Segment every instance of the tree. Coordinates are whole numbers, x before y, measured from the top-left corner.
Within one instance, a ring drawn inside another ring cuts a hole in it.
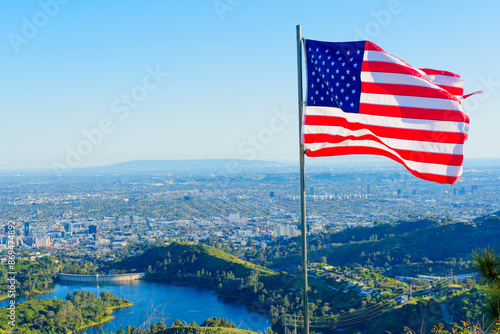
[[[492,249],[486,248],[482,250],[479,249],[473,252],[472,256],[474,269],[481,275],[481,281],[489,287],[490,300],[489,305],[492,316],[496,319],[500,319],[500,254]]]
[[[324,264],[328,263],[327,262],[327,258],[324,256],[323,255],[320,259],[320,262]]]

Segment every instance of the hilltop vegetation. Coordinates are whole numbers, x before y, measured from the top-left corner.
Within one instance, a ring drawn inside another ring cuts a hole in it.
[[[8,282],[9,277],[8,272],[16,271],[16,296],[30,297],[41,294],[50,292],[54,285],[53,281],[56,276],[57,265],[53,258],[47,256],[41,258],[36,261],[24,260],[17,260],[15,266],[15,270],[9,270],[8,263],[0,264],[0,298],[3,299],[7,297],[10,284]]]
[[[329,264],[340,266],[361,266],[373,269],[377,267],[384,268],[392,267],[391,272],[385,272],[385,275],[414,275],[418,274],[441,275],[449,274],[451,268],[455,273],[470,271],[471,267],[470,255],[475,248],[496,247],[500,245],[500,217],[492,216],[481,221],[469,223],[460,223],[427,219],[423,220],[402,222],[395,224],[385,224],[369,228],[359,228],[351,229],[338,233],[316,235],[310,239],[308,259],[312,262],[319,262],[323,256]],[[279,241],[268,249],[247,254],[247,258],[256,263],[269,265],[275,268],[288,268],[300,265],[300,242],[298,238]],[[289,256],[283,257],[278,256],[287,252]],[[270,260],[268,259],[274,254],[279,254]]]
[[[153,273],[162,273],[163,276],[174,275],[180,271],[183,275],[188,274],[197,274],[198,271],[204,270],[204,272],[232,272],[235,277],[246,277],[251,275],[254,270],[259,275],[274,275],[274,272],[266,268],[240,259],[232,255],[207,245],[197,244],[186,244],[174,242],[167,246],[158,246],[150,248],[140,255],[126,258],[109,266],[109,269],[119,270],[128,272],[133,271]]]
[[[162,321],[153,325],[145,331],[139,333],[148,334],[257,334],[254,332],[247,330],[238,329],[236,325],[224,318],[213,317],[204,321],[199,327],[194,321],[189,325],[178,319],[168,328]],[[127,326],[126,332],[122,328],[115,334],[136,333],[135,327],[131,326]],[[265,334],[274,334],[269,329]]]
[[[73,333],[85,328],[101,323],[106,322],[112,319],[111,314],[114,309],[132,306],[131,303],[112,294],[108,291],[103,291],[97,299],[93,293],[80,291],[76,291],[72,294],[68,294],[65,301],[58,299],[33,299],[16,305],[15,311],[16,315],[16,322],[15,326],[9,325],[9,308],[4,308],[0,309],[0,329],[3,331],[12,331],[13,334],[22,334],[29,333],[33,334],[56,333]]]
[[[449,292],[442,297],[426,299],[420,299],[412,301],[400,307],[394,309],[389,312],[385,312],[376,318],[362,324],[358,328],[362,328],[364,332],[376,334],[380,334],[389,332],[394,333],[400,333],[404,327],[409,327],[415,330],[419,329],[423,326],[424,333],[428,332],[435,326],[441,324],[445,325],[445,329],[451,330],[455,323],[460,324],[461,320],[467,320],[476,323],[483,323],[487,321],[488,307],[486,304],[487,296],[487,291],[482,287],[476,286],[469,290],[457,292]]]

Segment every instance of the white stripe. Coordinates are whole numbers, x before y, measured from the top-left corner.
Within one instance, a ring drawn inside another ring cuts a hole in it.
[[[439,164],[426,163],[418,162],[402,159],[398,153],[377,142],[366,140],[347,140],[337,144],[323,143],[305,144],[305,148],[311,151],[315,151],[326,148],[343,147],[369,147],[381,149],[388,152],[404,161],[408,168],[416,172],[433,174],[456,177],[462,175],[462,166],[451,166]]]
[[[438,85],[454,87],[463,88],[464,84],[464,80],[463,79],[452,76],[440,75],[427,75],[428,78],[434,83]]]
[[[337,135],[343,137],[349,136],[360,137],[366,135],[372,135],[380,139],[383,143],[392,148],[396,149],[423,152],[447,154],[459,155],[463,155],[463,144],[444,143],[436,142],[421,141],[391,138],[383,137],[375,135],[367,129],[351,130],[338,126],[333,126],[303,125],[303,134],[324,134]]]
[[[428,87],[437,86],[430,84],[427,80],[417,77],[411,76],[407,74],[393,73],[375,72],[371,72],[361,71],[361,81],[364,82],[376,83],[389,84],[393,84],[410,85],[415,86]]]
[[[304,111],[305,115],[331,116],[344,118],[351,123],[358,123],[371,125],[405,129],[424,130],[442,132],[452,132],[467,133],[469,128],[468,124],[463,122],[441,121],[422,119],[416,119],[370,115],[355,113],[347,113],[338,108],[328,107],[323,107],[305,106]]]
[[[360,103],[367,103],[372,104],[405,107],[409,107],[429,109],[452,110],[461,111],[460,102],[452,100],[436,98],[420,97],[397,95],[392,95],[368,93],[361,93],[360,99]]]
[[[394,63],[402,65],[406,67],[408,67],[408,65],[400,59],[385,52],[377,51],[373,50],[369,50],[364,52],[363,59],[365,61],[370,61],[383,62]],[[421,72],[425,74],[422,70]]]
[[[416,68],[408,64],[401,60],[396,57],[381,51],[365,51],[363,59],[365,61],[374,61],[392,63],[398,64],[418,71],[418,72],[432,83],[438,85],[450,86],[463,88],[463,80],[459,78],[453,76],[439,75],[430,75],[426,74],[423,70]]]
[[[432,84],[428,81],[419,77],[412,76],[407,74],[397,73],[371,72],[367,71],[361,71],[361,82],[377,83],[386,84],[392,84],[407,85],[425,87],[429,87],[443,91],[445,91],[449,94],[444,88],[437,86],[438,83]],[[452,95],[459,99],[463,97],[460,95]]]
[[[423,71],[408,64],[396,57],[387,53],[379,51],[373,51],[369,50],[371,51],[365,51],[363,59],[365,61],[375,61],[380,62],[393,63],[401,65],[405,67],[413,69],[420,73],[421,75],[425,77],[430,81],[429,76]]]

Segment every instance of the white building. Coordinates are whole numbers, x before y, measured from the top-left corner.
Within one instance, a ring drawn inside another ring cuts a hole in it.
[[[239,222],[241,218],[240,219],[240,214],[238,213],[234,214],[229,214],[229,218],[228,216],[229,221],[234,222]]]

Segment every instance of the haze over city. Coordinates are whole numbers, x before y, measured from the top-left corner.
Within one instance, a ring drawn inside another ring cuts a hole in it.
[[[0,2],[0,112],[0,332],[44,334],[55,333],[233,334],[438,333],[497,333],[500,329],[500,160],[500,112],[500,69],[497,65],[500,4],[496,2],[384,0],[334,1],[256,1],[234,0],[178,1],[136,1],[6,0]],[[297,48],[305,58],[297,63]]]
[[[500,158],[497,144],[500,140],[496,125],[500,120],[497,106],[499,102],[500,74],[495,57],[500,52],[498,43],[493,43],[500,28],[497,18],[498,4],[492,1],[479,3],[464,2],[460,3],[392,1],[361,1],[357,3],[318,1],[313,3],[302,1],[253,2],[243,1],[199,1],[195,3],[150,1],[146,3],[130,1],[103,4],[92,1],[51,1],[29,2],[3,1],[0,5],[0,35],[4,36],[0,48],[3,55],[0,108],[3,116],[1,124],[0,167],[5,169],[97,166],[133,160],[218,159],[297,160],[297,90],[295,24],[302,24],[304,38],[330,41],[371,40],[389,52],[415,66],[448,70],[461,74],[465,81],[465,94],[481,89],[485,92],[466,100],[463,110],[471,116],[470,134],[465,147],[465,158]]]

